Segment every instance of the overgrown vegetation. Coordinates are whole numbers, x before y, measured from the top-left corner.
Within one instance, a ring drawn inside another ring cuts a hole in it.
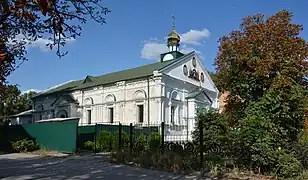
[[[20,139],[22,140],[13,141],[12,143],[12,147],[13,151],[18,152],[31,152],[39,149],[39,145],[34,141],[29,139]]]
[[[130,143],[130,139],[129,134],[123,131],[121,133],[122,135],[120,139],[119,136],[119,132],[113,133],[104,130],[97,134],[96,139],[96,151],[99,152],[115,152],[120,150],[120,146],[122,150],[123,149],[127,150],[131,148]],[[150,150],[154,152],[158,151],[158,150],[161,145],[161,135],[158,133],[152,133],[149,137],[146,136],[142,134],[138,135],[133,135],[132,137],[133,143],[132,147],[134,152],[138,153],[139,152],[146,150]],[[95,142],[89,141],[88,141],[83,144],[84,149],[89,150],[94,150],[95,148]],[[121,142],[121,146],[120,144],[120,140]]]

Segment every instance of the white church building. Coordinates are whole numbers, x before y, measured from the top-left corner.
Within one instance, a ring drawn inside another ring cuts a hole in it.
[[[99,123],[117,124],[121,123],[126,125],[132,123],[137,126],[159,126],[161,122],[165,122],[165,134],[168,142],[168,137],[172,140],[187,140],[191,139],[191,133],[195,124],[196,111],[198,107],[205,108],[210,107],[219,108],[218,91],[195,51],[187,54],[183,54],[179,51],[180,41],[180,37],[173,26],[172,31],[168,36],[167,44],[169,51],[161,55],[159,62],[95,77],[93,76],[87,76],[81,80],[71,81],[46,90],[33,97],[34,108],[33,113],[33,122],[40,120],[55,118],[59,118],[80,117],[79,125],[92,125]]]

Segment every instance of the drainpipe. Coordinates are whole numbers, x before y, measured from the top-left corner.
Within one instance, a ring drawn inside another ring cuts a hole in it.
[[[165,122],[164,115],[165,117],[164,111],[165,107],[164,109],[164,103],[165,99],[163,95],[163,91],[164,93],[162,84],[160,81],[160,88],[161,88],[160,92],[161,96],[160,94],[161,98],[161,119],[160,123]]]
[[[33,103],[32,111],[33,109],[32,116],[32,123],[33,123],[36,121],[34,120],[36,115],[35,110],[35,102],[32,98],[32,105]]]
[[[85,91],[81,90],[81,113],[79,115],[80,120],[79,118],[79,124],[82,125],[83,125],[84,121],[84,113],[85,115],[84,110],[84,92]]]
[[[149,81],[149,77],[147,77],[147,85],[148,97],[147,102],[148,100],[148,128],[150,125],[150,90]],[[150,127],[149,129],[149,134],[150,132]]]
[[[188,99],[186,99],[187,105],[187,113],[186,114],[187,118],[186,116],[187,120],[187,140],[188,142],[189,130],[189,124],[188,122],[189,118],[188,120],[189,116],[189,114],[188,116],[189,112],[188,109],[189,111],[188,103]]]

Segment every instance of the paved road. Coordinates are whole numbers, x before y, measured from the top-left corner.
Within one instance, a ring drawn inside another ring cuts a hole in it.
[[[159,179],[163,180],[170,179],[195,179],[195,176],[184,176],[163,172],[122,165],[115,165],[104,161],[102,157],[94,156],[80,156],[58,157],[43,157],[24,154],[9,154],[5,155],[0,155],[0,179],[12,180],[45,179],[61,180],[66,179],[76,179],[80,180],[87,179],[128,180],[150,180]]]

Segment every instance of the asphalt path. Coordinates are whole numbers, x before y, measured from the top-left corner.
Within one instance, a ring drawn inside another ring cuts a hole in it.
[[[110,163],[100,156],[93,156],[89,155],[81,156],[55,157],[45,157],[27,154],[2,154],[0,157],[0,179],[11,180],[18,180],[41,179],[48,180],[46,179],[60,180],[69,179],[73,180],[94,179],[123,180],[153,180],[182,179],[196,179],[196,176],[187,176],[152,170],[136,167],[124,165],[118,165]]]

